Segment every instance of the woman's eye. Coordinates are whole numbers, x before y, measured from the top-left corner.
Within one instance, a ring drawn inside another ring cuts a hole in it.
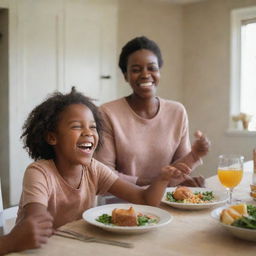
[[[138,69],[132,69],[132,72],[135,73],[139,73],[141,71]]]
[[[160,69],[158,67],[154,66],[150,67],[149,66],[149,71],[158,71]]]
[[[97,129],[96,125],[92,126],[89,128],[93,129]]]

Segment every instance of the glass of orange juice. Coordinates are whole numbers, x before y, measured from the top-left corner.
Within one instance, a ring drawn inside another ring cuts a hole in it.
[[[239,155],[229,155],[225,154],[227,155],[221,155],[219,156],[218,169],[218,177],[223,186],[225,186],[228,191],[229,197],[228,203],[231,204],[232,202],[232,195],[234,187],[235,187],[240,183],[243,176],[243,163],[244,157]]]

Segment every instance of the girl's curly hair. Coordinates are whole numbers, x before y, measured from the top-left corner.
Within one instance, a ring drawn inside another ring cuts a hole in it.
[[[103,141],[102,135],[103,129],[103,120],[97,106],[93,103],[91,98],[85,96],[81,93],[76,91],[75,87],[72,87],[71,92],[67,94],[63,94],[59,92],[56,92],[52,94],[43,102],[39,105],[35,107],[29,115],[22,128],[23,132],[20,138],[23,139],[24,147],[27,151],[30,157],[35,160],[42,159],[55,159],[55,153],[53,147],[47,143],[46,139],[46,135],[50,132],[54,132],[56,130],[60,114],[71,104],[82,104],[89,108],[92,112],[96,123],[97,131],[99,135],[99,140],[98,147],[102,145]]]

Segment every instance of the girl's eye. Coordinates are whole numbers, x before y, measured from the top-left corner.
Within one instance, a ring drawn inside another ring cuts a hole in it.
[[[89,128],[93,129],[97,129],[96,125],[94,125]]]
[[[79,125],[74,125],[76,126],[72,126],[72,129],[81,129],[81,126]]]

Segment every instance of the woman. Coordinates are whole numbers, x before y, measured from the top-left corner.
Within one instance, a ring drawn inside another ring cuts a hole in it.
[[[148,185],[157,175],[163,166],[170,164],[176,163],[178,168],[182,168],[181,162],[187,164],[192,170],[201,163],[201,157],[207,154],[210,142],[199,130],[195,135],[197,139],[191,148],[189,139],[188,120],[186,110],[182,104],[174,101],[166,100],[156,96],[156,92],[160,81],[160,69],[163,63],[160,49],[155,42],[145,37],[137,37],[128,42],[122,49],[119,60],[119,66],[124,76],[125,81],[129,83],[133,91],[131,95],[102,105],[100,108],[106,123],[106,130],[104,138],[104,144],[96,154],[96,158],[116,171],[120,177],[131,182],[141,186]],[[183,175],[179,181],[191,186],[203,186],[203,177],[193,179],[187,175]]]

